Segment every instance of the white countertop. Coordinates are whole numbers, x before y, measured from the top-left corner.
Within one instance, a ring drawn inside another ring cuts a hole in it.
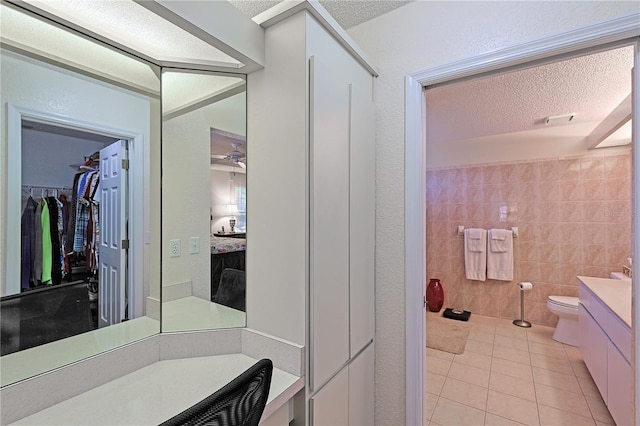
[[[77,335],[14,353],[2,356],[0,364],[0,377],[2,386],[19,381],[86,358],[156,334],[160,331],[160,322],[151,318],[144,316],[132,320]]]
[[[258,361],[243,354],[233,354],[160,361],[24,418],[12,424],[19,425],[156,425],[172,417],[198,402],[226,384]],[[274,368],[269,396],[263,418],[268,416],[290,399],[304,386],[304,379]]]
[[[162,303],[162,331],[165,332],[210,329],[244,327],[246,323],[246,313],[229,307],[211,302],[207,300],[192,296],[188,296],[167,302]]]
[[[621,280],[605,278],[578,276],[579,281],[582,283],[596,296],[613,312],[630,327],[632,326],[632,311],[631,307],[632,285],[632,280]]]
[[[0,386],[4,386],[51,370],[156,334],[160,332],[160,322],[149,317],[144,316],[107,327],[88,332],[3,356],[0,365]],[[162,304],[162,327],[165,332],[244,327],[246,323],[246,313],[196,297],[190,296],[167,302]]]

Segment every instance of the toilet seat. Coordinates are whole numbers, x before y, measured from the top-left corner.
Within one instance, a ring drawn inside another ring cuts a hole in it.
[[[578,310],[578,301],[579,301],[578,297],[564,296],[558,296],[550,295],[548,298],[548,302],[552,304],[567,308],[574,309]]]

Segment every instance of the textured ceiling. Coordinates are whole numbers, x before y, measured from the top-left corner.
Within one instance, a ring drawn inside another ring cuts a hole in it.
[[[379,16],[413,1],[412,0],[321,0],[319,2],[344,29],[348,29],[359,24]],[[252,18],[279,3],[281,1],[265,0],[230,0],[231,3],[246,15]]]
[[[630,46],[550,64],[434,88],[426,90],[427,116],[427,140],[429,144],[482,138],[483,142],[490,136],[500,137],[519,132],[518,137],[522,137],[524,132],[534,132],[526,138],[537,135],[541,137],[575,134],[573,127],[578,125],[587,131],[585,137],[631,92],[631,70],[633,62],[633,47]],[[550,126],[544,124],[544,117],[576,113],[570,124],[559,125],[555,132],[547,132]]]

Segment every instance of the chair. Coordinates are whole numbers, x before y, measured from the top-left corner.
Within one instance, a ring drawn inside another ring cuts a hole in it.
[[[246,302],[245,298],[246,288],[246,275],[245,271],[228,268],[223,270],[214,302],[220,304],[245,312],[246,310]]]
[[[272,361],[268,359],[262,359],[222,388],[193,406],[164,422],[159,426],[258,426],[268,398],[272,375],[273,367]]]

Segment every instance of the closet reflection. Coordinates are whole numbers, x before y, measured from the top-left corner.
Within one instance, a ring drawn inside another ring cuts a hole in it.
[[[245,300],[246,202],[246,81],[243,76],[203,71],[190,71],[164,68],[162,72],[162,120],[163,142],[162,169],[162,217],[163,251],[162,274],[162,332],[219,328],[242,327],[246,324]]]
[[[160,313],[164,314],[163,331],[244,326],[244,258],[246,223],[245,172],[246,162],[246,84],[243,76],[162,68],[4,2],[0,6],[2,32],[0,90],[3,113],[0,117],[1,138],[0,187],[0,272],[1,383],[2,387],[161,332]],[[229,270],[231,289],[217,299],[223,269]],[[45,255],[34,241],[44,242],[42,210],[49,212]]]
[[[2,3],[1,87],[2,115],[2,156],[7,159],[0,164],[0,201],[2,242],[0,319],[2,356],[0,371],[3,386],[83,359],[159,332],[160,265],[159,240],[151,236],[152,225],[160,222],[160,68],[8,4]]]

